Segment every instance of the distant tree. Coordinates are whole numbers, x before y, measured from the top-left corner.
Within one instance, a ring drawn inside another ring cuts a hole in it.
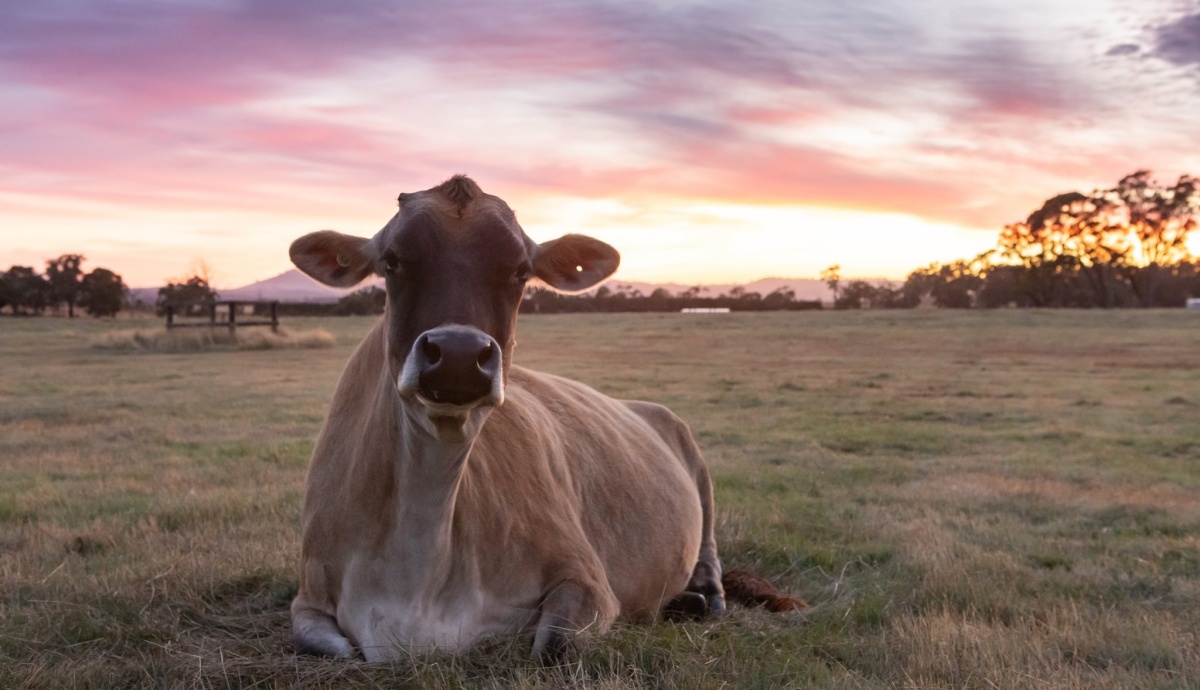
[[[75,318],[74,307],[78,303],[81,293],[81,286],[84,274],[81,267],[84,257],[77,254],[66,254],[54,259],[46,261],[46,278],[50,286],[50,300],[56,305],[66,302],[68,309],[68,317]]]
[[[833,300],[835,305],[837,304],[839,295],[839,285],[841,280],[839,263],[828,267],[820,272],[820,277],[826,284],[833,293]]]
[[[156,305],[156,310],[159,315],[165,314],[167,303],[211,302],[217,299],[218,293],[211,288],[207,280],[199,276],[193,276],[179,283],[170,282],[164,287],[159,289]]]
[[[348,315],[363,315],[382,314],[385,310],[387,295],[386,291],[377,286],[371,286],[356,291],[340,299],[335,310],[337,314]]]
[[[1020,288],[1021,280],[1021,268],[1017,266],[1003,265],[993,265],[988,268],[983,278],[983,283],[977,295],[976,306],[986,308],[993,308],[1009,306],[1029,306],[1023,301]]]
[[[876,289],[870,283],[860,280],[855,280],[847,283],[841,291],[840,296],[834,303],[835,308],[844,309],[856,309],[869,308],[873,305],[871,301]]]
[[[905,308],[905,304],[902,286],[894,286],[887,282],[883,282],[874,286],[874,291],[870,298],[872,308],[885,309],[890,309]]]
[[[1060,210],[1076,202],[1074,199],[1063,201],[1067,195],[1061,195],[1046,202],[1042,209],[1031,214],[1029,221],[1010,224],[1004,227],[999,238],[997,254],[1000,259],[1022,266],[1021,291],[1033,306],[1042,307],[1066,306],[1069,283],[1075,279],[1080,262],[1077,253],[1070,250],[1069,235],[1061,230],[1059,222],[1049,223],[1040,220],[1042,213],[1056,207]]]
[[[26,313],[41,314],[51,301],[51,288],[49,282],[31,267],[21,266],[13,266],[5,273],[6,296],[13,314],[21,314]]]
[[[1189,297],[1200,297],[1200,261],[1194,260],[1187,260],[1168,266],[1168,273],[1162,277],[1158,284],[1154,299],[1154,303],[1159,306],[1176,307],[1183,307]]]
[[[896,301],[898,306],[915,307],[927,299],[936,306],[944,308],[967,308],[982,306],[980,296],[984,291],[989,270],[996,270],[989,263],[990,252],[968,260],[957,260],[948,264],[935,263],[911,273],[902,287],[897,292]],[[993,293],[992,298],[997,300],[1006,299],[1002,304],[1012,300]]]
[[[1126,250],[1119,255],[1118,261],[1141,307],[1153,306],[1158,283],[1169,273],[1168,268],[1189,258],[1187,238],[1197,227],[1197,217],[1200,213],[1200,179],[1184,175],[1171,187],[1161,186],[1150,177],[1151,172],[1143,170],[1127,176],[1120,181],[1116,188],[1096,195],[1118,209],[1118,227],[1123,227]]]
[[[11,305],[13,300],[12,291],[8,279],[7,272],[0,272],[0,312],[5,307]]]
[[[1200,207],[1200,180],[1184,175],[1171,187],[1156,184],[1148,171],[1139,171],[1122,179],[1115,188],[1084,194],[1073,191],[1050,198],[1024,221],[1006,226],[999,237],[997,252],[998,263],[1023,267],[1017,286],[1022,298],[1035,306],[1091,306],[1110,307],[1133,303],[1146,307],[1158,303],[1160,282],[1177,274],[1172,267],[1188,259],[1187,236],[1196,229]]]
[[[795,297],[795,292],[787,286],[782,286],[762,298],[763,307],[773,309],[781,309],[792,303]]]
[[[82,278],[79,303],[91,316],[115,316],[124,305],[128,289],[121,276],[105,268],[96,268]]]

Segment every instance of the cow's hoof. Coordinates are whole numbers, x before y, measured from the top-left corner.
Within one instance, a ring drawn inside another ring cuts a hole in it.
[[[674,621],[697,620],[708,616],[710,609],[706,598],[702,594],[694,592],[683,592],[667,603],[663,610],[663,620]]]

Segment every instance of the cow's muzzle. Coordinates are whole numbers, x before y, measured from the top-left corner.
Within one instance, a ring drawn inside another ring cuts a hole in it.
[[[503,394],[501,378],[502,360],[501,347],[495,339],[475,328],[456,325],[450,325],[429,330],[419,336],[412,347],[400,377],[399,386],[401,393],[415,393],[427,404],[434,406],[462,407],[501,403]]]

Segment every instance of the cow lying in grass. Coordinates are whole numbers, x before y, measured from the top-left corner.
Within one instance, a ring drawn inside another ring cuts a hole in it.
[[[538,245],[527,237],[507,204],[458,175],[430,190],[400,196],[400,211],[372,238],[358,238],[326,230],[299,238],[291,247],[291,259],[305,273],[330,286],[349,287],[376,273],[386,279],[387,312],[356,350],[342,377],[312,457],[304,507],[300,587],[292,607],[296,650],[304,653],[382,661],[408,650],[461,650],[483,635],[511,632],[531,633],[535,658],[556,654],[579,631],[603,631],[616,619],[651,620],[666,608],[698,615],[723,613],[722,567],[713,534],[713,498],[708,470],[685,423],[659,404],[611,399],[579,383],[512,365],[517,311],[527,284],[535,280],[565,293],[586,290],[612,274],[620,261],[615,249],[595,239],[573,234]]]

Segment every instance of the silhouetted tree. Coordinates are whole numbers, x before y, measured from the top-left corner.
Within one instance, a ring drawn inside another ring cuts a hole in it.
[[[1196,228],[1200,207],[1200,180],[1184,174],[1171,188],[1154,183],[1148,171],[1139,171],[1122,179],[1115,188],[1085,195],[1074,191],[1052,197],[1024,221],[1006,226],[998,241],[998,261],[1023,267],[1017,285],[1022,298],[1035,306],[1119,306],[1133,302],[1144,307],[1158,303],[1160,281],[1175,274],[1173,267],[1188,259],[1187,238]]]
[[[826,284],[833,293],[833,300],[835,305],[837,304],[839,295],[838,289],[841,280],[840,271],[840,264],[834,264],[821,271],[820,277]]]
[[[6,289],[8,302],[13,314],[31,313],[40,315],[51,302],[51,288],[49,282],[31,267],[21,266],[12,266],[5,274]]]
[[[1067,237],[1053,227],[1034,222],[1022,222],[1008,225],[1002,230],[998,243],[998,254],[1004,260],[1013,262],[1023,267],[1020,290],[1034,306],[1043,307],[1066,306],[1067,284],[1075,278],[1079,264],[1078,257],[1067,249]],[[1047,202],[1047,206],[1057,202],[1053,199]]]
[[[54,259],[46,261],[46,278],[50,286],[50,299],[55,304],[66,303],[68,308],[68,317],[75,318],[74,308],[80,298],[82,281],[84,274],[81,267],[84,257],[77,254],[66,254]]]
[[[1188,235],[1197,228],[1197,217],[1200,213],[1200,180],[1184,174],[1172,187],[1161,186],[1150,177],[1151,172],[1142,170],[1123,178],[1115,189],[1102,193],[1103,198],[1118,209],[1118,223],[1124,226],[1124,240],[1128,249],[1119,256],[1119,262],[1141,307],[1153,306],[1158,283],[1169,271],[1170,266],[1181,263],[1190,256],[1187,246]]]
[[[4,307],[9,306],[12,302],[12,290],[8,281],[7,272],[0,272],[0,311],[2,311]]]
[[[115,316],[124,305],[128,289],[121,276],[105,268],[97,268],[84,276],[81,282],[79,303],[91,316]]]
[[[841,289],[839,301],[835,304],[835,308],[846,309],[885,309],[900,308],[906,306],[904,288],[894,287],[885,281],[875,285],[863,280],[855,280],[847,283]]]
[[[170,282],[164,287],[159,289],[156,305],[156,310],[159,315],[165,314],[167,303],[211,302],[217,299],[218,293],[211,288],[207,280],[199,276],[193,276],[180,283]]]
[[[786,286],[783,286],[771,292],[762,299],[763,307],[771,309],[779,309],[786,308],[786,306],[794,301],[795,295],[795,291]]]
[[[1020,287],[1022,267],[1005,265],[996,266],[989,266],[983,277],[983,281],[978,293],[975,306],[986,308],[993,308],[1009,306],[1029,306],[1028,302],[1023,302]]]

